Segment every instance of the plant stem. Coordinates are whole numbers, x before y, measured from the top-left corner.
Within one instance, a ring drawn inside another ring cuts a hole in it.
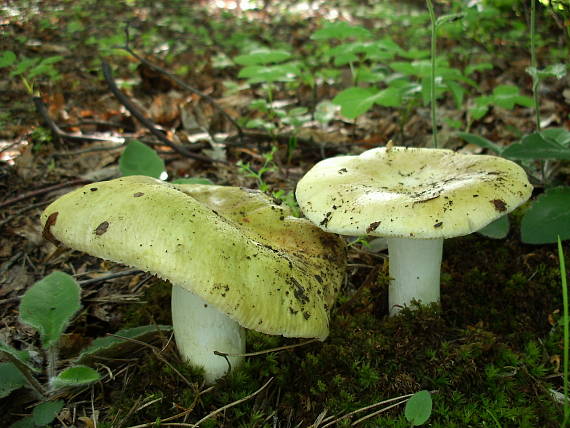
[[[56,363],[58,354],[58,350],[56,346],[52,346],[47,349],[46,353],[47,363],[47,375],[49,380],[55,378],[56,374]]]
[[[432,129],[433,139],[433,147],[438,148],[437,131],[436,101],[436,88],[435,84],[436,78],[436,52],[437,30],[436,19],[434,10],[432,0],[426,0],[431,22],[431,83],[430,94],[431,104],[430,102],[431,110]]]
[[[535,114],[536,128],[539,133],[541,129],[540,120],[539,91],[540,79],[536,74],[538,71],[536,53],[536,0],[531,0],[530,29],[530,36],[531,64],[531,69],[533,69],[535,73],[532,77],[533,81],[533,95],[535,107]]]
[[[563,383],[564,405],[563,407],[564,411],[564,418],[561,426],[565,427],[570,416],[570,406],[568,400],[568,375],[569,369],[568,364],[569,358],[570,336],[568,301],[568,295],[567,278],[564,253],[560,237],[558,235],[558,252],[560,267],[563,302],[563,338],[564,342],[563,349]]]

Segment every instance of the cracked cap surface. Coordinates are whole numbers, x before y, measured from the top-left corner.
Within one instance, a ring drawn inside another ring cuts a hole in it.
[[[465,235],[476,231],[516,208],[530,197],[532,188],[523,169],[514,162],[496,156],[462,154],[443,149],[393,147],[389,149],[383,147],[369,150],[358,156],[345,156],[326,159],[318,163],[299,181],[296,191],[297,200],[302,211],[307,218],[324,230],[344,235],[365,235],[424,239],[443,238]]]

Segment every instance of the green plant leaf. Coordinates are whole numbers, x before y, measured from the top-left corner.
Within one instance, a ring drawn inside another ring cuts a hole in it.
[[[193,177],[191,178],[182,178],[176,179],[171,182],[174,184],[198,184],[212,185],[216,184],[209,179],[207,178]]]
[[[50,424],[56,417],[64,406],[64,400],[58,400],[56,401],[50,401],[42,403],[34,407],[32,414],[32,418],[34,422],[37,426],[42,426]]]
[[[494,143],[489,140],[477,135],[468,133],[461,132],[457,135],[469,143],[491,150],[498,154],[500,154],[503,152],[504,148]]]
[[[367,88],[353,87],[340,92],[332,101],[333,103],[341,106],[341,113],[346,117],[350,119],[354,119],[369,110],[375,104],[391,107],[397,107],[401,105],[401,91],[396,88],[389,88],[381,90],[373,88]]]
[[[284,82],[294,81],[295,77],[299,72],[299,67],[297,63],[294,62],[276,65],[267,65],[263,66],[257,65],[248,66],[244,68],[239,72],[238,77],[243,78],[248,78],[248,83],[261,83]]]
[[[2,68],[10,66],[15,63],[17,58],[14,52],[10,51],[4,51],[0,57],[0,68]]]
[[[0,398],[3,398],[7,396],[13,391],[22,387],[26,385],[26,380],[22,373],[18,369],[13,363],[5,362],[0,364]]]
[[[372,34],[365,28],[361,26],[353,26],[343,21],[337,21],[325,23],[323,27],[315,32],[310,38],[314,40],[326,40],[334,38],[339,39],[353,38],[360,39],[368,39],[372,37]]]
[[[541,131],[542,136],[547,139],[555,142],[561,145],[566,146],[570,146],[570,132],[565,129],[561,128],[550,128]]]
[[[36,428],[37,426],[31,416],[20,419],[19,421],[18,421],[10,425],[10,428]]]
[[[431,394],[426,390],[421,390],[416,393],[407,401],[404,414],[407,421],[411,423],[412,426],[419,426],[424,424],[430,417],[432,410],[432,401]]]
[[[158,178],[162,175],[165,170],[165,166],[164,162],[157,154],[154,150],[138,140],[132,140],[127,146],[119,158],[119,168],[123,176],[138,175],[143,175]]]
[[[448,23],[454,22],[462,19],[465,15],[464,13],[456,13],[452,14],[448,14],[439,16],[436,20],[436,24],[437,28],[438,28]]]
[[[484,236],[494,239],[501,239],[505,238],[508,234],[510,227],[509,217],[505,215],[494,221],[478,231],[477,232]]]
[[[426,58],[430,56],[430,51],[426,49],[422,49],[412,48],[406,51],[404,50],[403,49],[400,53],[401,56],[405,58],[418,60]]]
[[[463,73],[467,76],[472,74],[473,73],[479,71],[490,70],[494,69],[492,63],[484,62],[482,63],[468,65],[465,69]]]
[[[75,387],[84,386],[95,382],[99,380],[100,376],[98,372],[91,368],[83,365],[78,365],[65,369],[54,378],[50,380],[51,389],[56,390],[67,387]]]
[[[41,370],[35,367],[30,364],[30,355],[28,351],[19,351],[6,344],[0,340],[0,357],[2,352],[9,354],[14,358],[15,358],[22,364],[32,371],[37,373]]]
[[[507,109],[513,109],[516,104],[523,105],[521,106],[531,107],[534,103],[532,98],[525,96],[520,95],[519,88],[509,85],[500,85],[494,88],[492,97],[492,102],[498,106]]]
[[[95,339],[90,346],[83,350],[77,359],[78,362],[85,364],[99,357],[106,358],[117,358],[123,356],[128,355],[135,350],[140,348],[140,345],[121,338],[135,339],[141,342],[149,343],[159,336],[160,332],[172,331],[172,327],[165,325],[147,325],[120,330],[115,333],[116,336],[108,336]]]
[[[560,79],[566,75],[567,69],[567,65],[558,63],[560,64],[554,64],[550,65],[543,69],[538,69],[534,67],[528,67],[526,70],[528,74],[535,78],[543,79],[551,77],[558,79]]]
[[[10,77],[13,77],[21,74],[25,72],[39,62],[39,58],[25,58],[20,60],[17,64],[15,69],[10,72]]]
[[[463,102],[465,91],[465,89],[461,85],[454,81],[447,81],[446,84],[452,94],[457,108],[459,109],[463,106]]]
[[[521,223],[521,238],[523,242],[531,244],[539,244],[556,243],[558,234],[561,240],[565,240],[570,238],[570,187],[558,187],[548,189],[535,200],[524,216]]]
[[[234,58],[234,62],[241,65],[264,65],[274,63],[278,63],[290,58],[292,56],[290,52],[283,50],[276,50],[265,48],[261,48],[253,50],[247,54],[241,55]]]
[[[62,272],[53,272],[33,285],[23,296],[19,308],[21,322],[31,326],[39,331],[43,347],[47,349],[56,344],[72,317],[80,309],[80,297],[81,289],[75,280],[70,276]]]
[[[503,151],[503,156],[513,159],[526,160],[547,159],[570,160],[570,148],[561,144],[554,139],[548,138],[547,134],[536,132],[525,136],[520,142],[512,144]],[[565,141],[565,136],[561,133],[562,141]],[[553,132],[549,135],[556,135]]]

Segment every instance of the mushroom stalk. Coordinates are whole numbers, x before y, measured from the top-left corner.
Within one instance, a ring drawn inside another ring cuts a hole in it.
[[[389,289],[389,306],[391,315],[397,314],[404,306],[408,306],[413,299],[425,304],[439,302],[440,296],[440,269],[442,257],[443,239],[426,239],[388,238],[390,284]]]
[[[181,356],[191,364],[204,369],[204,377],[207,383],[211,384],[224,375],[231,369],[235,368],[243,361],[243,357],[227,357],[216,355],[214,351],[229,354],[243,354],[245,350],[245,331],[239,324],[193,293],[180,286],[172,285],[172,318],[175,340]]]

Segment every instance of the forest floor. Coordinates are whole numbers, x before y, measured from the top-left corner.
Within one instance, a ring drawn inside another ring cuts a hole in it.
[[[268,2],[266,9],[222,9],[232,2],[49,0],[0,6],[0,100],[0,340],[16,348],[35,350],[38,364],[43,360],[36,331],[18,321],[20,296],[37,281],[56,270],[72,274],[82,286],[82,308],[68,328],[60,345],[59,362],[62,368],[95,339],[125,328],[156,324],[170,325],[170,285],[148,274],[70,250],[59,251],[43,238],[39,215],[50,202],[79,186],[120,176],[118,162],[127,142],[136,138],[154,148],[165,161],[169,178],[203,178],[218,184],[276,191],[289,204],[297,182],[318,160],[335,155],[354,154],[389,143],[422,148],[431,144],[430,110],[419,95],[398,107],[376,106],[352,121],[327,101],[354,83],[349,65],[321,67],[324,47],[311,37],[327,20],[351,22],[412,50],[429,49],[429,20],[421,5],[403,3],[375,8],[364,2],[313,2],[315,9],[296,7],[303,2]],[[387,254],[359,243],[349,246],[347,277],[331,315],[328,340],[287,347],[304,341],[247,331],[248,353],[286,346],[281,350],[248,357],[243,366],[210,387],[203,384],[200,372],[181,362],[169,333],[156,334],[145,344],[90,364],[102,374],[101,382],[57,395],[66,401],[53,426],[101,427],[191,426],[206,417],[200,427],[314,427],[339,426],[408,427],[403,411],[406,395],[425,389],[433,392],[433,411],[428,424],[435,427],[552,427],[561,425],[562,358],[561,291],[557,246],[523,244],[517,230],[525,205],[511,215],[511,230],[504,239],[492,239],[476,234],[445,240],[442,269],[441,306],[414,308],[389,318]],[[450,32],[441,36],[437,47],[453,66],[464,70],[477,55],[492,65],[470,74],[478,89],[467,86],[459,108],[450,92],[439,99],[440,146],[477,155],[485,150],[456,136],[466,130],[506,147],[535,129],[534,109],[520,104],[507,109],[495,104],[477,120],[466,107],[475,94],[491,93],[499,84],[518,87],[522,95],[530,97],[527,9],[486,28],[487,34],[477,33],[468,21],[462,38]],[[304,61],[304,77],[276,83],[269,99],[272,106],[290,112],[292,107],[306,107],[298,124],[292,112],[285,121],[250,103],[268,98],[263,85],[237,76],[242,66],[231,60],[254,45],[286,50]],[[541,87],[542,127],[570,128],[569,78],[546,80]],[[563,18],[542,10],[538,59],[546,64],[569,58]],[[31,413],[39,399],[24,387],[0,400],[0,426],[6,426]],[[114,96],[102,73],[101,57],[112,67],[112,80],[173,145],[155,136]],[[188,89],[120,47],[128,48],[184,80]],[[373,414],[391,404],[367,407],[397,397],[398,406]],[[558,180],[569,185],[568,170],[562,165]],[[387,73],[386,67],[368,68],[367,73]],[[191,155],[179,154],[173,147],[185,147]],[[449,12],[447,5],[438,5],[438,14]],[[244,137],[226,115],[237,121]],[[8,51],[18,58],[12,63]],[[26,87],[33,82],[33,95]],[[130,40],[126,47],[127,23]]]

